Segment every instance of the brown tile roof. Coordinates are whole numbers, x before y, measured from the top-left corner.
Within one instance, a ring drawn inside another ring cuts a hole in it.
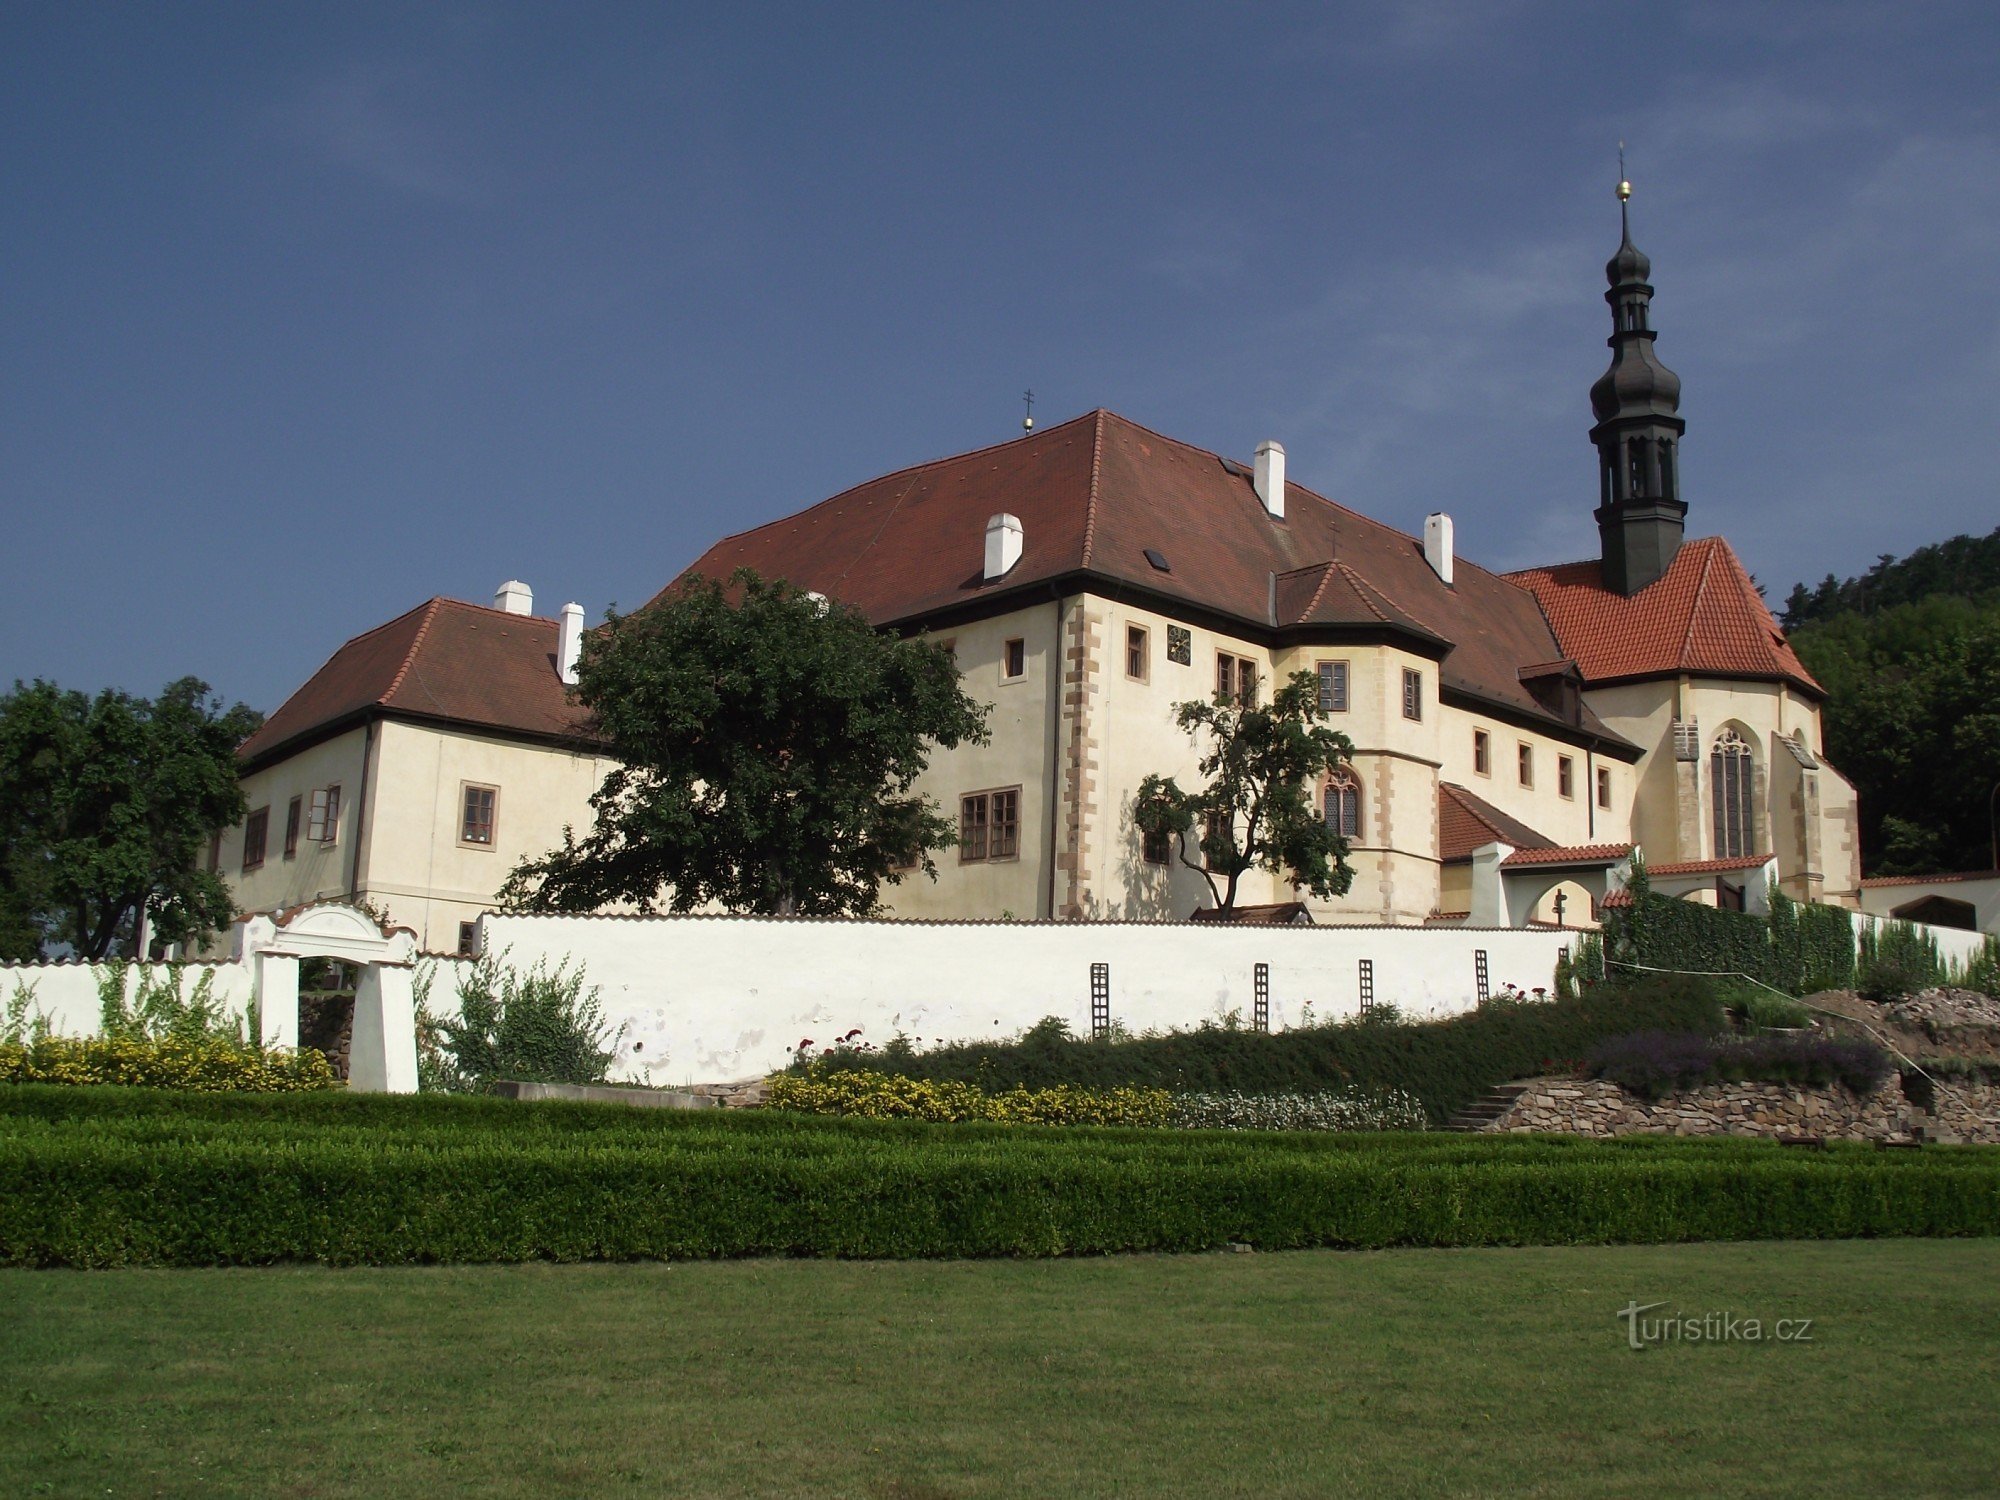
[[[539,738],[583,738],[586,711],[571,701],[556,668],[558,622],[540,617],[517,615],[455,600],[436,598],[346,643],[239,748],[239,761],[248,771],[277,758],[282,752],[335,727],[383,712],[432,719]]]
[[[1594,864],[1613,863],[1629,854],[1633,846],[1629,844],[1604,843],[1591,845],[1555,847],[1516,850],[1501,861],[1503,867],[1538,865]]]
[[[872,479],[796,514],[720,540],[688,570],[719,579],[744,566],[855,606],[878,625],[907,624],[1082,574],[1245,623],[1254,631],[1337,638],[1338,628],[1397,632],[1431,654],[1443,653],[1440,683],[1552,728],[1563,724],[1521,682],[1518,669],[1564,656],[1532,593],[1512,581],[1458,558],[1454,586],[1444,586],[1424,560],[1421,541],[1291,483],[1286,486],[1286,519],[1277,522],[1264,511],[1246,466],[1163,436],[1100,409],[1021,439]],[[981,576],[986,518],[1004,511],[1023,522],[1023,556],[1004,578],[988,582]],[[1585,710],[1582,731],[1615,747],[1625,745]],[[1163,553],[1170,570],[1152,567],[1146,550]]]
[[[1815,695],[1825,696],[1787,641],[1728,542],[1717,536],[1685,542],[1665,575],[1629,598],[1602,587],[1600,562],[1586,561],[1524,571],[1509,576],[1533,590],[1566,655],[1577,662],[1589,684],[1686,673],[1788,681]]]
[[[1655,864],[1648,864],[1646,868],[1649,876],[1669,878],[1712,873],[1727,873],[1760,868],[1771,860],[1770,854],[1740,857]]]
[[[1447,863],[1469,860],[1476,848],[1498,841],[1520,849],[1553,848],[1553,841],[1459,785],[1441,782],[1438,787],[1439,859]]]
[[[1197,923],[1225,923],[1279,925],[1309,925],[1312,921],[1310,911],[1302,901],[1240,905],[1226,913],[1214,908],[1202,908],[1190,913],[1189,921]]]

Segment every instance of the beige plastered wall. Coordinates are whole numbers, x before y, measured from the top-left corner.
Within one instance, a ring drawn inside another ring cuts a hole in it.
[[[1819,705],[1785,684],[1683,676],[1593,689],[1588,701],[1606,725],[1645,749],[1632,802],[1632,836],[1652,863],[1716,858],[1709,753],[1721,731],[1733,726],[1753,747],[1757,850],[1777,855],[1781,887],[1792,897],[1856,905],[1859,879],[1857,804],[1853,786],[1822,758],[1818,770],[1806,771],[1777,741],[1798,734],[1817,757],[1822,743]],[[1671,729],[1675,720],[1692,718],[1699,728],[1699,755],[1690,769],[1675,760]]]
[[[457,729],[384,721],[378,725],[377,763],[370,781],[366,840],[361,852],[360,895],[387,910],[393,921],[413,928],[424,951],[450,951],[458,946],[458,925],[492,908],[498,890],[519,860],[558,847],[566,824],[585,834],[594,820],[588,801],[615,763],[606,757],[559,747],[524,743]],[[497,789],[493,844],[466,844],[460,839],[464,792],[468,783]]]
[[[268,911],[344,894],[350,889],[356,825],[356,806],[366,749],[366,730],[357,728],[307,748],[242,780],[248,813],[268,808],[264,863],[249,872],[242,868],[245,826],[242,822],[222,834],[218,869],[232,887],[238,912]],[[341,787],[341,807],[331,842],[313,842],[307,838],[313,793],[334,785]],[[301,798],[301,821],[296,853],[289,859],[283,853],[288,806],[293,797]]]

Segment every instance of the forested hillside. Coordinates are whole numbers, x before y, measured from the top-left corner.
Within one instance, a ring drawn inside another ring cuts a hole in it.
[[[1878,875],[1985,869],[1994,866],[1990,799],[2000,782],[2000,527],[1987,537],[1962,536],[1920,549],[1902,561],[1885,555],[1864,575],[1843,580],[1829,576],[1816,588],[1794,587],[1782,618],[1802,659],[1831,695],[1825,714],[1826,756],[1859,790],[1864,873]]]

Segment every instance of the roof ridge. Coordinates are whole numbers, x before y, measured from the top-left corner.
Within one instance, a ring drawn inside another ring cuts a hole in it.
[[[1095,537],[1102,465],[1106,409],[1099,407],[1093,413],[1095,423],[1093,432],[1091,469],[1079,566],[1086,571],[1090,566]]]
[[[1330,560],[1324,563],[1315,565],[1321,569],[1321,577],[1313,595],[1298,616],[1299,620],[1309,619],[1316,610],[1325,594],[1328,582],[1335,574],[1335,563]]]
[[[425,607],[425,616],[412,640],[402,663],[387,688],[375,701],[379,705],[387,705],[401,686],[423,645],[426,636],[441,604],[448,602],[439,595],[431,599]]]
[[[1040,431],[909,465],[860,480],[804,508],[720,537],[705,550],[703,556],[728,542],[755,534],[787,522],[795,522],[800,518],[843,499],[859,490],[942,466],[980,457],[1023,442],[1036,442],[1104,413],[1103,408],[1097,408]]]
[[[434,596],[430,603],[449,605],[457,608],[519,619],[535,620],[551,624],[559,623],[556,617],[517,612],[448,596]]]

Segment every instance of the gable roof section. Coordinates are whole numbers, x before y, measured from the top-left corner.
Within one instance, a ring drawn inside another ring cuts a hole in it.
[[[377,714],[398,714],[539,739],[585,739],[586,710],[571,701],[556,668],[559,623],[541,617],[517,615],[455,600],[434,598],[403,615],[346,643],[239,748],[239,761],[246,773],[281,757],[284,752]]]
[[[1794,652],[1729,544],[1719,536],[1685,542],[1663,577],[1628,598],[1602,586],[1601,564],[1595,560],[1528,570],[1510,576],[1533,591],[1566,656],[1576,661],[1590,685],[1682,673],[1786,681],[1819,698],[1825,693]]]
[[[1498,841],[1512,846],[1517,850],[1553,849],[1554,841],[1485,801],[1464,787],[1440,781],[1438,788],[1439,856],[1444,863],[1469,861],[1475,848]]]
[[[1087,575],[1101,587],[1142,589],[1170,610],[1175,604],[1242,622],[1252,634],[1353,630],[1395,633],[1423,654],[1441,655],[1440,684],[1542,724],[1625,745],[1586,710],[1580,727],[1552,715],[1519,680],[1519,667],[1565,655],[1531,592],[1459,558],[1453,587],[1442,583],[1424,560],[1421,541],[1292,483],[1286,486],[1286,519],[1267,515],[1246,467],[1098,410],[1023,438],[873,479],[787,518],[724,538],[687,571],[721,579],[743,566],[857,607],[877,626],[903,625]],[[1016,515],[1023,525],[1023,556],[1002,579],[982,577],[985,522],[999,512]],[[1165,555],[1164,572],[1146,559],[1148,548]]]

